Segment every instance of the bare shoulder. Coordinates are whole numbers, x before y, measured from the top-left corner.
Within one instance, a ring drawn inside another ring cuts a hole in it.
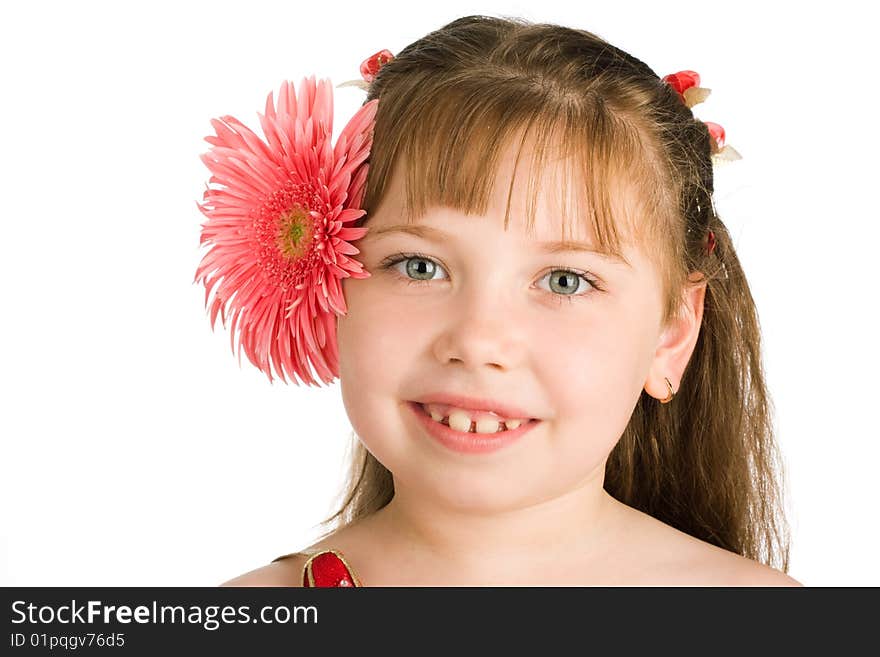
[[[804,587],[802,583],[788,575],[778,570],[764,564],[745,558],[740,555],[732,554],[739,563],[735,571],[734,586],[761,587]]]
[[[223,587],[302,587],[302,579],[304,566],[310,557],[324,550],[342,547],[346,550],[349,543],[347,537],[351,532],[351,528],[346,528],[334,532],[325,538],[297,552],[287,554],[274,560],[269,564],[243,574],[219,585]]]
[[[686,586],[730,586],[753,587],[803,586],[803,584],[786,574],[769,566],[747,558],[694,537],[635,509],[629,509],[628,525],[631,530],[629,536],[640,546],[634,553],[637,559],[649,567],[641,573],[653,583]]]
[[[681,569],[679,573],[683,580],[692,578],[697,581],[685,583],[709,586],[755,587],[792,587],[803,586],[800,582],[780,571],[764,564],[690,536],[685,534],[689,546],[682,550],[682,559],[678,564]]]
[[[309,555],[303,552],[287,554],[282,558],[266,565],[243,574],[219,585],[221,587],[302,587],[302,570]]]

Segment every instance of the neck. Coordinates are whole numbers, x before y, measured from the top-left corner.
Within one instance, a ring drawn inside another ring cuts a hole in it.
[[[381,528],[389,549],[397,545],[409,560],[427,563],[443,564],[459,573],[485,574],[494,570],[501,578],[505,574],[531,568],[537,569],[548,564],[571,563],[574,558],[587,560],[605,551],[609,544],[619,503],[604,491],[600,477],[562,495],[525,506],[501,510],[480,510],[452,508],[395,481],[395,496],[388,505],[375,514],[375,528]]]

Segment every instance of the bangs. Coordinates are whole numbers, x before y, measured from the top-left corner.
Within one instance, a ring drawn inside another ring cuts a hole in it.
[[[600,251],[623,258],[621,242],[644,243],[662,223],[654,212],[668,206],[658,196],[666,186],[657,183],[657,169],[636,125],[610,110],[599,95],[581,92],[577,101],[561,92],[532,83],[509,80],[476,88],[473,78],[461,78],[432,89],[419,88],[415,98],[378,112],[364,204],[367,213],[361,224],[376,210],[393,171],[406,171],[405,223],[415,223],[430,206],[446,206],[465,214],[486,214],[494,185],[508,185],[504,227],[509,227],[512,193],[526,182],[526,231],[533,235],[538,193],[543,191],[557,209],[563,240],[574,239],[579,227]],[[515,146],[514,170],[509,182],[498,178],[500,156]],[[524,152],[531,154],[526,181],[516,179]],[[551,168],[562,176],[547,178]],[[395,169],[402,159],[406,168]],[[622,197],[633,199],[622,205]]]

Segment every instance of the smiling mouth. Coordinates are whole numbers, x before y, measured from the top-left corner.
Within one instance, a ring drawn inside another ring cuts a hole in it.
[[[507,427],[506,421],[498,421],[498,426],[495,431],[483,432],[478,432],[476,429],[477,421],[471,420],[470,427],[466,431],[452,428],[449,423],[449,417],[444,417],[440,420],[435,420],[428,412],[423,404],[418,402],[410,402],[415,405],[418,411],[432,421],[447,427],[453,430],[462,433],[467,433],[479,436],[485,436],[508,432],[512,430]],[[517,428],[535,422],[533,418],[520,423]]]

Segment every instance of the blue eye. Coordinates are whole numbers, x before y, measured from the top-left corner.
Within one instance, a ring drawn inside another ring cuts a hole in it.
[[[406,278],[407,282],[411,284],[420,284],[429,282],[440,267],[439,263],[430,258],[414,254],[395,254],[387,258],[380,263],[381,269],[389,269],[398,263],[405,262]],[[418,278],[422,276],[426,276],[429,278]],[[399,273],[398,269],[393,270]],[[411,276],[416,278],[407,278]]]
[[[411,285],[423,285],[435,280],[434,275],[439,271],[443,271],[441,265],[432,258],[416,253],[400,253],[385,258],[380,264],[380,268],[384,270],[393,269],[397,275]],[[542,279],[549,277],[551,281],[551,297],[562,303],[563,299],[573,303],[575,298],[582,299],[591,295],[592,291],[575,294],[558,293],[554,288],[564,289],[573,287],[576,292],[580,287],[580,283],[585,283],[595,291],[603,291],[597,280],[585,272],[577,271],[562,266],[549,271]],[[405,275],[394,266],[400,263],[405,263]],[[552,281],[556,281],[555,286]]]

